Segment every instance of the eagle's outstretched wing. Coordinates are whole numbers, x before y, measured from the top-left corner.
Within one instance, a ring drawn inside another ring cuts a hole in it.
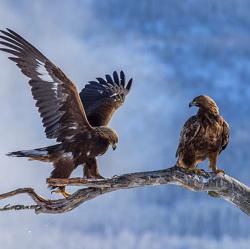
[[[31,87],[32,93],[41,116],[45,130],[46,136],[49,138],[54,138],[59,142],[63,142],[72,139],[73,136],[80,132],[91,132],[92,128],[87,120],[85,112],[75,85],[69,80],[65,74],[32,45],[19,35],[8,28],[7,31],[1,31],[0,42],[4,47],[0,49],[5,52],[12,54],[13,56],[8,58],[13,61],[14,61],[24,74],[30,78],[29,83]]]
[[[80,97],[82,101],[85,108],[86,113],[88,120],[92,126],[106,126],[110,120],[114,112],[123,104],[124,100],[130,89],[132,84],[132,79],[129,80],[127,84],[126,83],[125,75],[122,70],[119,75],[115,70],[112,78],[110,75],[106,75],[105,79],[101,78],[97,78],[97,81],[91,81],[84,87],[80,93]]]
[[[178,155],[184,150],[182,149],[188,148],[188,145],[196,138],[200,131],[201,127],[201,125],[199,119],[198,120],[197,116],[192,116],[187,120],[182,129],[180,134],[180,138],[179,145],[176,152],[176,157],[180,156]]]

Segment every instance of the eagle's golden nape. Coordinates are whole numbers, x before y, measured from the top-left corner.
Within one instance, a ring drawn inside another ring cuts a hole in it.
[[[112,75],[105,75],[105,78],[96,78],[97,80],[88,82],[79,94],[73,82],[56,66],[37,49],[30,43],[14,31],[8,29],[6,30],[0,30],[0,38],[1,50],[12,55],[8,58],[15,62],[17,66],[21,69],[22,73],[30,79],[28,83],[31,87],[32,94],[41,117],[47,138],[52,139],[56,139],[57,143],[56,145],[30,150],[25,150],[8,153],[9,156],[24,157],[28,157],[29,159],[52,163],[54,167],[50,177],[57,178],[69,178],[73,170],[80,165],[85,165],[84,173],[85,177],[94,178],[103,178],[99,172],[97,164],[96,157],[104,154],[110,145],[114,148],[119,139],[116,132],[107,126],[115,111],[123,104],[132,84],[132,78],[127,83],[123,70],[118,73],[115,70]],[[56,192],[60,193],[67,197],[68,195],[64,188],[58,187]]]
[[[195,98],[189,103],[189,107],[196,106],[199,108],[197,114],[189,118],[184,125],[181,132],[180,137],[179,145],[176,153],[177,161],[176,165],[199,174],[203,171],[197,168],[198,164],[206,159],[210,160],[209,161],[209,168],[215,173],[224,173],[224,171],[217,168],[217,161],[218,157],[222,150],[226,148],[229,141],[229,126],[222,116],[219,113],[219,109],[215,101],[211,97],[204,95],[202,95]]]

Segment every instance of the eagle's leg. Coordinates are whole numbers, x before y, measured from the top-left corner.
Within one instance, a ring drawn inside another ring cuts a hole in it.
[[[198,166],[194,165],[196,164],[186,165],[182,162],[180,164],[179,160],[176,165],[178,167],[182,168],[188,173],[192,173],[197,174],[199,175],[203,173],[203,170],[196,167]]]
[[[93,178],[91,174],[91,172],[87,164],[85,164],[84,167],[83,171],[84,177],[86,177],[88,179]]]
[[[54,193],[61,194],[66,198],[68,198],[71,194],[65,190],[65,186],[63,187],[59,187],[56,189],[51,191],[51,193]]]
[[[195,153],[193,149],[189,150],[187,150],[182,153],[179,157],[176,164],[179,167],[184,168],[187,173],[193,173],[199,175],[200,175],[204,172],[202,171],[204,170],[197,168],[197,161],[195,155]]]
[[[209,168],[212,169],[213,172],[217,174],[221,173],[225,174],[224,170],[220,169],[217,168],[217,163],[218,153],[216,152],[212,153],[211,152],[208,156],[209,160],[210,163]]]
[[[90,158],[92,159],[88,159],[85,164],[84,169],[84,176],[88,178],[100,179],[104,179],[104,177],[100,175],[97,164],[97,160],[94,158]]]
[[[75,165],[71,158],[63,157],[61,158],[60,158],[53,163],[55,168],[53,170],[50,177],[53,178],[69,178],[72,172],[75,168]],[[70,193],[66,192],[65,187],[66,186],[55,187],[57,186],[52,186],[52,190],[51,193],[56,193],[61,194],[66,198],[70,196]]]

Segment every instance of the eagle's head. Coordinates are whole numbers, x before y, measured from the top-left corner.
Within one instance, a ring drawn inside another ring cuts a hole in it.
[[[214,100],[210,97],[205,95],[201,95],[196,97],[189,103],[189,107],[196,106],[200,108],[202,110],[206,112],[208,112],[214,115],[218,115],[219,113],[219,109],[217,105]]]
[[[104,126],[99,126],[101,127],[95,127],[98,129],[98,133],[105,139],[107,140],[112,147],[114,151],[116,149],[118,141],[118,136],[116,132],[112,129],[108,127]]]

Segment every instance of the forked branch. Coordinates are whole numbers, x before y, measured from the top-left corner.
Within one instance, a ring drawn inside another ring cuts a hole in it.
[[[78,190],[67,199],[49,200],[40,196],[31,188],[22,188],[0,195],[0,200],[19,194],[27,193],[32,198],[36,205],[12,205],[14,206],[7,205],[1,208],[0,211],[30,209],[34,209],[36,213],[62,213],[70,211],[87,201],[93,199],[98,196],[106,193],[118,190],[153,185],[171,184],[178,185],[193,191],[207,192],[212,196],[221,198],[233,204],[249,216],[250,214],[250,188],[237,180],[227,175],[216,175],[213,173],[204,173],[200,175],[188,172],[177,167],[173,167],[163,170],[125,174],[111,178],[99,180],[95,180],[80,178],[62,179],[48,178],[47,181],[51,186],[64,186],[68,185],[79,186],[84,186],[84,188]]]

